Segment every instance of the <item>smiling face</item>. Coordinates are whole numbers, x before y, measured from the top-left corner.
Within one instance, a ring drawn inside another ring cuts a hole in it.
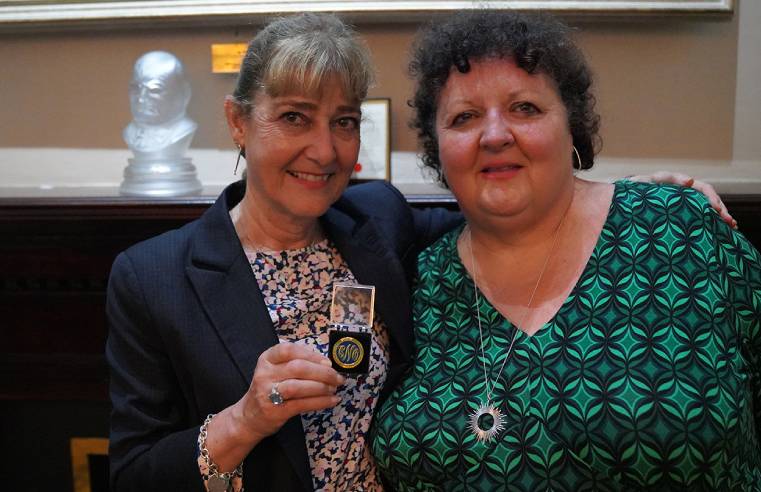
[[[539,218],[553,206],[559,194],[573,186],[572,156],[572,138],[569,130],[567,112],[553,82],[544,74],[530,74],[520,68],[510,59],[490,59],[471,61],[471,70],[464,74],[454,69],[440,94],[435,122],[442,168],[447,182],[469,221],[481,222],[496,218],[522,217],[528,220]]]
[[[340,196],[346,187],[358,156],[360,141],[360,104],[347,98],[336,80],[328,79],[318,94],[307,95],[293,94],[270,96],[260,90],[254,98],[249,115],[237,114],[232,101],[226,107],[234,139],[246,149],[247,172],[247,192],[260,212],[269,214],[271,220],[287,220],[297,222],[312,221],[323,214]]]

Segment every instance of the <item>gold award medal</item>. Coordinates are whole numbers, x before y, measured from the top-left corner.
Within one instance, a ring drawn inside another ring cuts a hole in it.
[[[333,358],[339,366],[345,369],[352,369],[360,364],[364,356],[364,350],[360,342],[353,337],[343,337],[338,339],[332,349],[332,356]]]
[[[371,338],[370,333],[362,332],[355,332],[343,330],[335,330],[330,332],[330,345],[329,352],[333,368],[338,371],[344,373],[355,374],[366,373],[369,366],[369,356]]]

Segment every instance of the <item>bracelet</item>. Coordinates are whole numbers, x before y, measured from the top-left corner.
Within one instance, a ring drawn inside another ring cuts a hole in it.
[[[215,414],[209,414],[200,428],[198,439],[199,451],[200,453],[198,458],[200,471],[208,492],[226,492],[230,490],[231,480],[236,477],[242,477],[242,463],[236,467],[233,471],[229,472],[220,473],[216,464],[212,461],[206,446],[207,432],[208,426]]]

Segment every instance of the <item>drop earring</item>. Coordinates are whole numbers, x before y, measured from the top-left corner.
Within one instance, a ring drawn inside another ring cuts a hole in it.
[[[239,151],[238,154],[234,171],[233,175],[237,175],[237,171],[241,157],[245,157],[245,148],[241,147],[240,145],[236,143],[236,145]]]
[[[573,166],[577,169],[581,169],[583,168],[581,159],[578,151],[574,145],[572,148],[575,154],[578,164],[578,166]]]

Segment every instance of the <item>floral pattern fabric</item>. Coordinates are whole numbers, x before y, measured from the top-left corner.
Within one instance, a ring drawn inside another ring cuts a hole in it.
[[[414,296],[416,359],[411,373],[377,413],[371,446],[382,474],[399,490],[614,491],[761,491],[761,449],[758,444],[761,419],[761,265],[759,254],[747,240],[722,222],[700,194],[692,190],[623,181],[617,183],[609,214],[591,257],[575,287],[556,315],[531,338],[520,331],[501,378],[496,382],[493,399],[506,418],[506,427],[493,442],[479,442],[468,427],[468,417],[485,399],[486,392],[472,280],[457,256],[457,230],[447,235],[419,256],[420,277]],[[494,378],[516,329],[480,295],[486,364]]]
[[[301,415],[315,490],[335,491],[360,490],[371,492],[382,490],[375,465],[366,443],[367,435],[375,405],[385,380],[389,357],[387,332],[376,316],[373,324],[369,371],[366,375],[347,376],[345,384],[339,387],[337,393],[342,399],[335,408]],[[245,252],[268,308],[279,341],[306,344],[327,356],[329,343],[331,294],[334,283],[358,283],[336,248],[327,239],[303,249],[279,251],[258,250]]]

